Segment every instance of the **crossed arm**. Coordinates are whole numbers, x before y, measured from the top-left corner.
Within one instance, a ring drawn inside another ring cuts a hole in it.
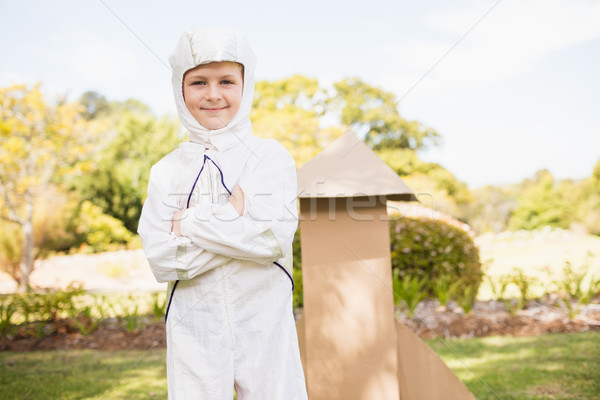
[[[244,215],[244,194],[242,190],[238,184],[233,189],[230,196],[229,201],[240,216]],[[187,209],[182,209],[175,212],[172,219],[172,232],[177,236],[182,236],[181,229],[181,220],[182,220]]]

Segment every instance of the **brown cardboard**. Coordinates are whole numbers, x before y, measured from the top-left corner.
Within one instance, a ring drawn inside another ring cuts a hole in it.
[[[361,141],[350,132],[337,140],[303,167],[298,173],[304,300],[304,313],[297,326],[301,353],[310,400],[423,400],[417,395],[428,392],[419,386],[438,386],[440,393],[458,393],[461,384],[439,359],[431,361],[431,356],[423,347],[429,348],[418,338],[409,337],[402,329],[398,337],[394,313],[389,232],[386,203],[388,199],[401,200],[415,200],[415,196],[402,180]],[[414,371],[407,362],[414,362],[422,368]],[[416,376],[426,371],[427,382]],[[432,361],[431,371],[424,369]],[[464,396],[455,399],[472,399]]]
[[[464,400],[476,400],[473,395],[464,384],[454,374],[432,349],[408,328],[399,322],[397,324],[398,340],[398,361],[399,365],[398,376],[400,387],[400,400],[437,400],[441,399]]]
[[[367,221],[353,219],[345,212],[346,202],[338,200],[335,204],[335,219],[330,218],[330,199],[319,199],[316,203],[317,212],[314,219],[302,221],[301,232],[303,267],[304,307],[304,363],[309,399],[314,400],[380,399],[400,399],[397,375],[397,344],[394,320],[388,231],[385,205],[379,204],[373,209],[361,209],[357,212],[372,219]],[[301,199],[301,211],[310,206],[310,199]]]
[[[362,196],[383,196],[391,200],[413,201],[417,199],[411,189],[399,178],[397,174],[357,137],[349,131],[336,140],[315,157],[304,165],[298,172],[298,192],[300,198],[328,198]]]
[[[307,366],[306,353],[306,345],[305,334],[304,319],[304,315],[300,314],[296,321],[296,329],[297,331],[299,348],[302,366]],[[306,378],[306,370],[305,372],[305,380]]]

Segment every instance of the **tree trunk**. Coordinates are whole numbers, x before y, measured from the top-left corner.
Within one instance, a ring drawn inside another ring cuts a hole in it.
[[[20,269],[21,279],[19,283],[19,292],[27,292],[30,288],[29,278],[33,269],[34,255],[34,246],[33,223],[33,203],[32,199],[27,199],[26,204],[26,217],[22,226],[22,230],[24,239],[23,244],[23,250],[20,265]]]

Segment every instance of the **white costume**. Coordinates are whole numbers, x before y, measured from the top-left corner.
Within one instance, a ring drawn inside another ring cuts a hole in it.
[[[191,139],[158,162],[151,170],[148,192],[138,229],[148,261],[157,280],[169,283],[167,318],[167,367],[169,399],[232,400],[234,385],[240,400],[307,399],[292,309],[291,261],[291,245],[297,225],[295,164],[287,151],[277,141],[253,138],[249,115],[254,89],[255,56],[247,43],[237,32],[212,29],[197,29],[185,32],[170,59],[173,75],[173,88],[179,116]],[[243,93],[239,111],[227,127],[217,130],[207,130],[196,121],[185,106],[182,90],[182,78],[187,69],[215,61],[233,61],[244,65]],[[244,215],[240,216],[228,200],[230,191],[238,184],[244,193]],[[171,233],[173,212],[183,208],[188,209],[181,223],[181,238]]]

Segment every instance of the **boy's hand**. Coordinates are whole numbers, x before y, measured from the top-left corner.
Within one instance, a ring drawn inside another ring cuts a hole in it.
[[[236,185],[233,189],[230,196],[229,201],[236,210],[240,216],[242,216],[244,212],[244,194],[242,190],[239,186],[240,185]]]
[[[186,211],[186,209],[182,209],[175,212],[172,218],[172,232],[177,236],[182,236],[181,231],[181,221],[183,218]]]

